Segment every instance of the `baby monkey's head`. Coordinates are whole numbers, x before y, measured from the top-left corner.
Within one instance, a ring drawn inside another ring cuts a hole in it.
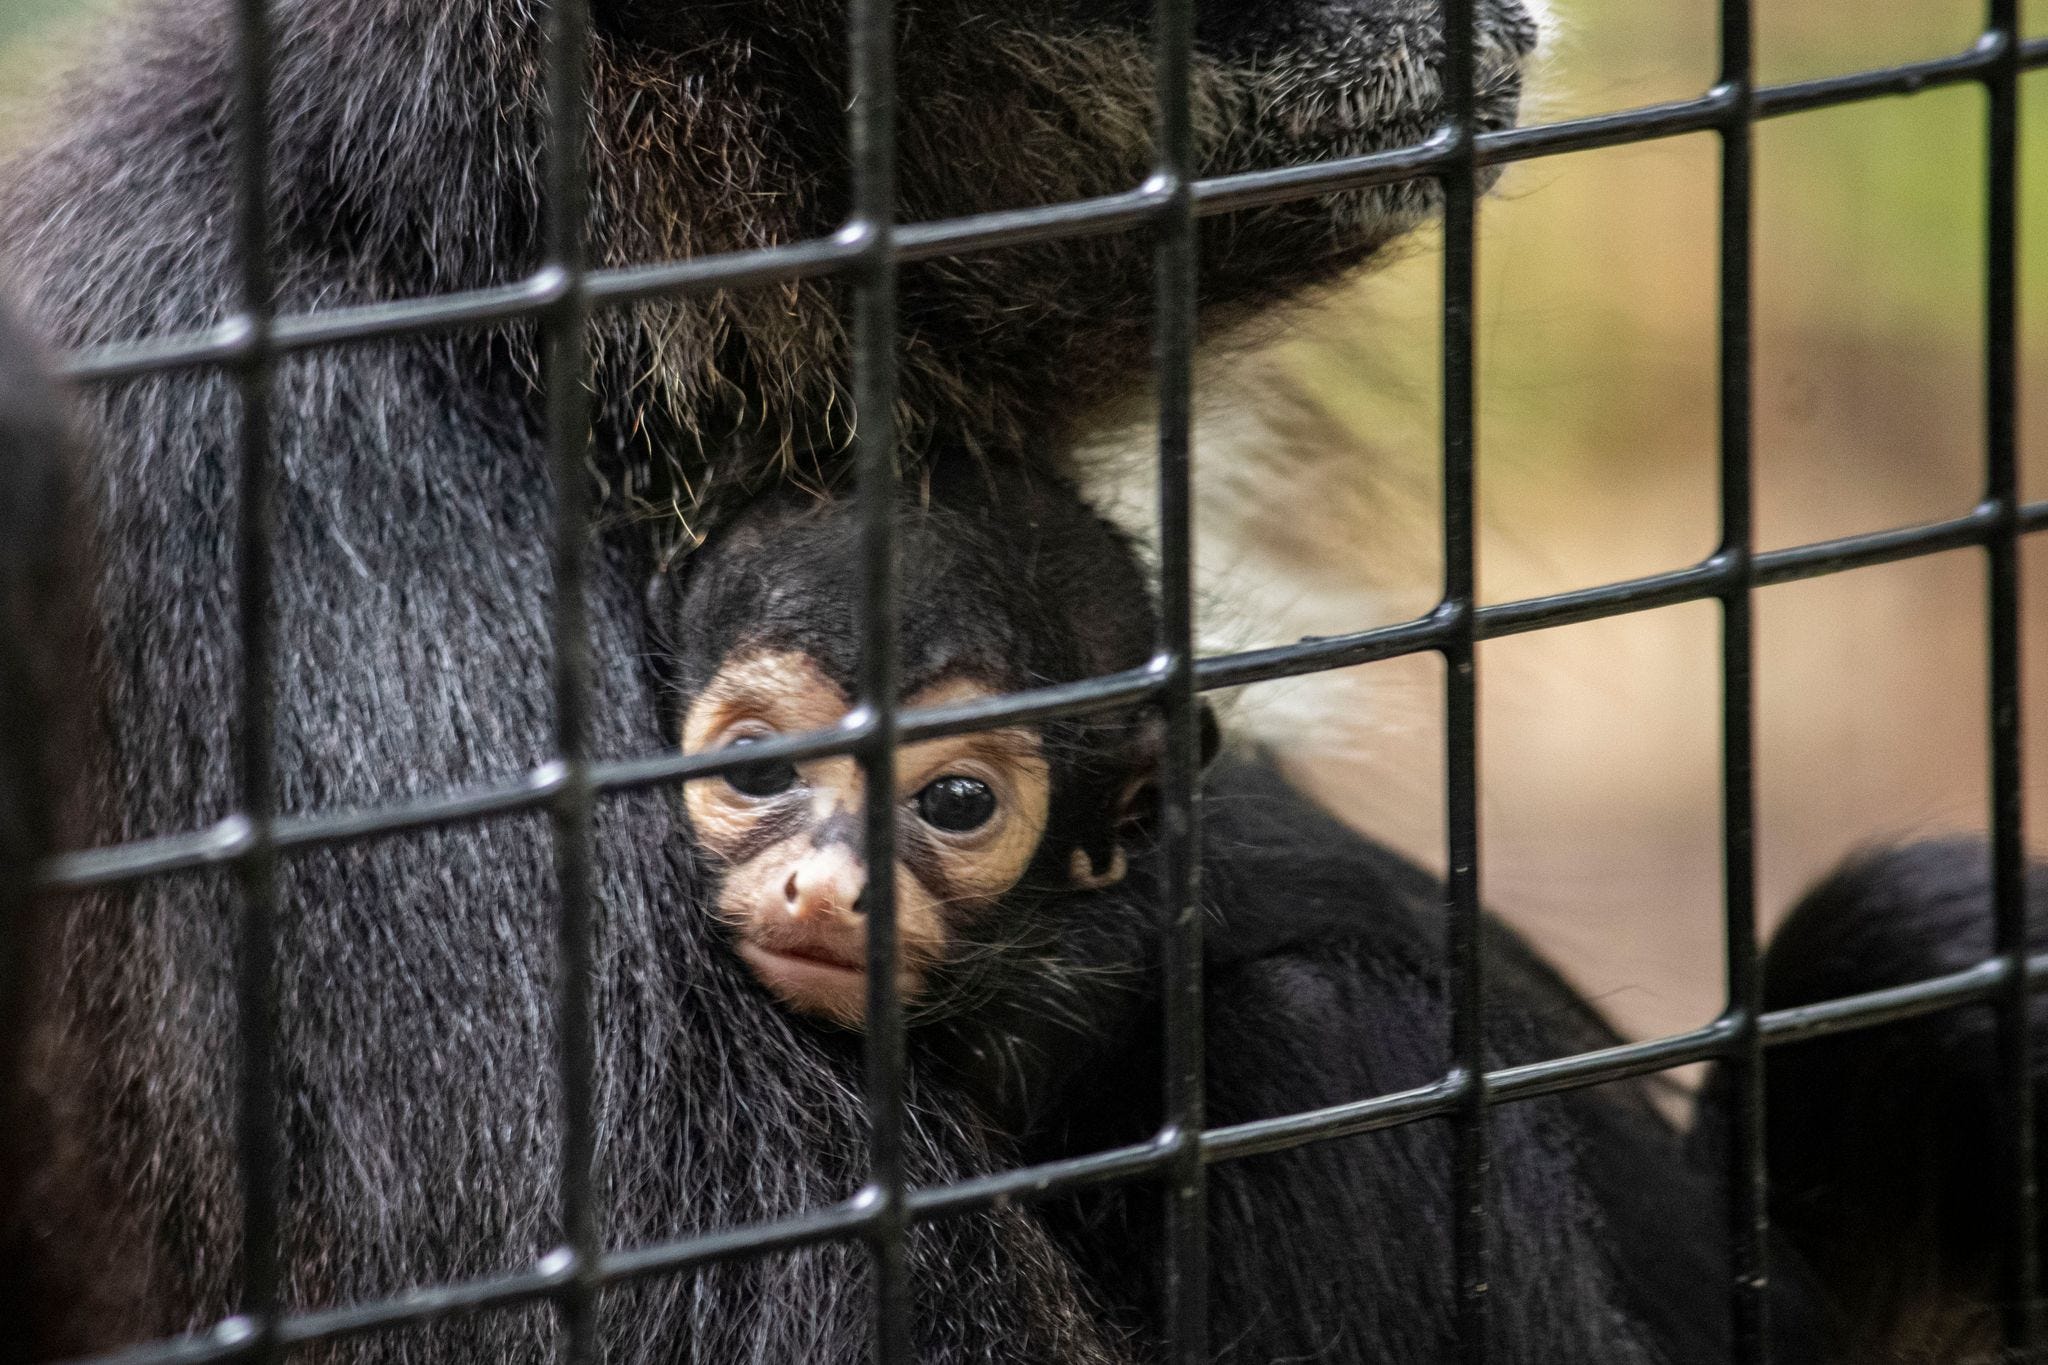
[[[996,945],[1030,937],[1032,911],[1052,895],[1110,884],[1123,876],[1125,826],[1144,817],[1164,731],[1150,707],[1073,720],[1012,727],[907,745],[896,756],[897,910],[903,999],[940,1010]],[[1155,645],[1155,616],[1148,584],[1129,541],[1086,506],[1072,488],[1044,474],[959,460],[898,499],[902,706],[936,706],[1112,673],[1143,664]],[[855,704],[859,658],[859,525],[853,501],[780,490],[755,505],[672,576],[659,609],[676,739],[686,753],[713,751],[836,726]],[[862,770],[851,756],[792,763],[766,762],[688,784],[683,804],[718,912],[755,977],[791,1007],[854,1028],[866,1007]]]

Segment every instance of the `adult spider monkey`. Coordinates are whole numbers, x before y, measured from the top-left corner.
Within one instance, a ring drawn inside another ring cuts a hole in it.
[[[513,780],[554,756],[548,550],[554,508],[534,324],[412,334],[294,354],[274,371],[276,808],[298,816]],[[557,1243],[561,1115],[555,1063],[555,861],[544,819],[530,815],[296,854],[280,870],[278,1069],[284,1308],[329,1307],[530,1265]],[[518,280],[542,259],[543,7],[521,0],[282,0],[272,5],[271,276],[287,313]],[[698,921],[663,799],[607,798],[596,813],[598,1193],[605,1243],[625,1247],[792,1214],[847,1196],[864,1180],[867,1113],[845,1057],[760,999]],[[90,1170],[35,1211],[46,1236],[63,1241],[90,1210],[119,1230],[88,1246],[141,1286],[115,1311],[78,1318],[94,1347],[203,1327],[236,1310],[241,1229],[234,1143],[233,888],[204,871],[71,903],[52,1031],[95,1059],[73,1082]],[[608,492],[588,583],[594,752],[644,756],[662,743],[642,669],[645,576],[677,534],[645,514],[681,505],[702,534],[763,483],[843,474],[852,419],[838,284],[814,280],[607,308],[592,322],[593,478]],[[0,178],[0,259],[56,345],[72,347],[217,324],[237,310],[233,35],[224,0],[139,0],[67,89],[53,130]],[[590,258],[608,267],[828,236],[844,216],[844,11],[822,0],[737,5],[597,0],[590,77]],[[229,377],[201,367],[93,387],[81,400],[98,459],[110,798],[86,837],[102,844],[202,828],[236,808],[238,405]],[[1145,5],[949,0],[905,10],[900,33],[900,207],[911,220],[1131,189],[1151,174],[1152,76]],[[1085,408],[1143,382],[1152,260],[1145,234],[1112,234],[909,266],[901,273],[903,457],[1029,449],[1056,467]],[[1418,139],[1440,120],[1441,25],[1435,0],[1199,0],[1194,122],[1205,175],[1361,153]],[[616,1289],[602,1297],[597,1344],[610,1360],[855,1359],[866,1353],[866,1255],[840,1245]],[[912,1237],[921,1353],[944,1359],[1102,1361],[1118,1355],[1035,1220],[1006,1208],[922,1228]],[[1258,208],[1202,230],[1202,295],[1212,320],[1263,308],[1358,265],[1434,206],[1428,181]],[[546,1307],[471,1315],[328,1348],[340,1359],[524,1359],[551,1348],[556,1324]],[[911,1079],[910,1176],[923,1183],[985,1170],[993,1156],[941,1078]],[[1478,4],[1481,126],[1511,123],[1535,26],[1514,0]],[[41,1301],[61,1304],[80,1288],[52,1262]]]

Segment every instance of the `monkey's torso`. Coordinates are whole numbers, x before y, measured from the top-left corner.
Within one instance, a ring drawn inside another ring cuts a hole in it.
[[[1443,886],[1432,876],[1338,823],[1260,759],[1225,757],[1206,778],[1202,819],[1207,1125],[1221,1127],[1430,1086],[1452,1066]],[[1682,1134],[1655,1109],[1642,1081],[1497,1106],[1488,1122],[1491,1359],[1532,1364],[1565,1360],[1705,1365],[1727,1359],[1726,1195],[1720,1172],[1689,1155]],[[1458,1296],[1453,1274],[1455,1136],[1449,1123],[1429,1121],[1208,1166],[1211,1345],[1218,1361],[1440,1362],[1457,1356]],[[1160,1121],[1161,1005],[1141,975],[1097,1027],[1095,1049],[1065,1038],[1061,1100],[1026,1147],[1044,1159],[1149,1139]],[[1622,1041],[1587,1003],[1502,923],[1485,921],[1488,1065],[1498,1068],[1592,1051]],[[1120,1188],[1078,1195],[1056,1209],[1062,1233],[1128,1320],[1155,1331],[1160,1264],[1128,1250],[1159,1238],[1157,1191]],[[1782,1247],[1774,1265],[1775,1359],[1817,1360],[1811,1291],[1795,1251]]]

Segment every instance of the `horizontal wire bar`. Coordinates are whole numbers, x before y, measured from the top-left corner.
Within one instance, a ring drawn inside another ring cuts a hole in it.
[[[550,762],[501,785],[366,810],[282,818],[274,825],[272,846],[283,854],[541,810],[558,797],[569,778],[565,767]],[[1031,724],[1136,704],[1155,696],[1164,681],[1159,664],[1121,673],[1014,694],[903,712],[899,733],[904,744],[1008,725]],[[231,816],[204,830],[58,856],[46,864],[38,885],[45,891],[77,891],[126,883],[145,877],[196,871],[232,863],[252,847],[253,831],[247,820]],[[592,763],[590,781],[597,795],[617,794],[715,776],[765,762],[798,762],[857,751],[873,733],[872,719],[857,711],[833,729],[760,741],[743,748]]]
[[[1793,1007],[1766,1015],[1760,1024],[1767,1044],[1805,1041],[1906,1020],[1993,998],[2008,978],[2009,959],[2000,956],[1942,976],[1846,998]],[[2037,990],[2048,977],[2048,953],[2030,958],[2027,967],[2028,989]]]
[[[947,1186],[912,1191],[907,1202],[912,1216],[922,1221],[957,1216],[1012,1203],[1027,1203],[1056,1194],[1109,1182],[1127,1180],[1163,1173],[1170,1165],[1180,1146],[1176,1141],[1156,1139],[1151,1142],[1006,1171]]]
[[[1218,690],[1347,667],[1441,648],[1457,628],[1457,609],[1441,607],[1425,616],[1411,621],[1347,635],[1307,638],[1296,643],[1204,658],[1196,662],[1197,686],[1203,690]]]
[[[1461,1075],[1397,1093],[1340,1104],[1298,1114],[1248,1122],[1203,1133],[1202,1144],[1205,1159],[1212,1162],[1265,1154],[1434,1118],[1448,1117],[1457,1112],[1470,1080]]]
[[[273,843],[281,855],[541,810],[557,797],[568,775],[559,765],[546,764],[500,785],[368,810],[283,818],[274,825]],[[1707,599],[1738,583],[1741,565],[1722,555],[1683,569],[1585,589],[1482,607],[1476,612],[1476,638],[1485,640]],[[1360,632],[1204,658],[1196,666],[1198,689],[1211,691],[1321,672],[1442,648],[1458,628],[1454,608],[1444,607],[1416,620]],[[1153,699],[1164,684],[1164,662],[1157,659],[1137,669],[1072,684],[904,712],[900,739],[910,743],[1011,724],[1031,724],[1103,711]],[[47,891],[77,891],[229,865],[250,851],[254,835],[248,821],[234,816],[205,829],[62,855],[46,863],[39,884]],[[1979,545],[1997,531],[1997,508],[1987,504],[1957,518],[1758,553],[1748,571],[1761,587]],[[592,789],[603,795],[671,785],[766,761],[800,761],[853,752],[868,738],[868,721],[858,711],[838,728],[747,745],[743,756],[730,751],[663,755],[593,764]],[[2022,507],[2017,526],[2022,535],[2048,530],[2048,501]]]
[[[1418,144],[1306,165],[1243,172],[1196,182],[1192,187],[1195,215],[1201,217],[1297,200],[1305,197],[1390,184],[1438,173],[1452,160],[1459,147],[1455,132],[1448,127],[1439,129]],[[1553,126],[1561,133],[1566,125]]]
[[[315,312],[279,314],[270,335],[271,352],[281,355],[345,343],[461,329],[515,320],[558,305],[566,289],[566,275],[547,269],[512,284],[371,304],[325,308]],[[201,330],[92,347],[59,357],[54,370],[59,377],[74,382],[122,380],[179,368],[244,363],[253,346],[254,330],[238,317]]]
[[[1455,1075],[1428,1086],[1273,1119],[1254,1121],[1204,1134],[1204,1149],[1210,1160],[1230,1160],[1285,1150],[1308,1143],[1334,1140],[1457,1112],[1466,1080]],[[1489,1104],[1526,1100],[1656,1072],[1712,1059],[1725,1049],[1731,1032],[1722,1020],[1691,1032],[1493,1071],[1487,1077]]]
[[[1719,554],[1688,568],[1526,600],[1480,607],[1476,631],[1480,639],[1492,639],[1606,619],[1615,615],[1655,609],[1711,598],[1742,580],[1741,565]]]
[[[1155,178],[1138,188],[1114,194],[1034,208],[993,212],[962,218],[900,227],[895,234],[897,260],[919,261],[1046,241],[1066,240],[1136,228],[1154,220],[1170,205],[1170,185]]]
[[[1711,598],[1740,584],[1743,570],[1738,560],[1718,555],[1682,569],[1545,596],[1480,607],[1476,612],[1475,633],[1481,641]],[[1207,658],[1197,665],[1202,687],[1209,690],[1260,683],[1363,664],[1442,647],[1457,629],[1454,608],[1441,606],[1426,616],[1391,626]],[[1749,571],[1758,586],[1769,586],[1981,544],[1997,531],[1996,507],[1981,506],[1957,518],[1757,553]],[[2048,503],[2035,503],[2022,510],[2019,527],[2023,535],[2048,529]]]
[[[543,1300],[564,1292],[577,1273],[572,1256],[558,1251],[536,1269],[411,1292],[386,1301],[288,1316],[278,1324],[278,1341],[293,1347]],[[591,1278],[602,1288],[864,1234],[878,1206],[868,1190],[845,1201],[807,1214],[604,1255]],[[1227,1162],[1453,1115],[1470,1080],[1455,1074],[1426,1086],[1300,1113],[1208,1130],[1198,1139],[1205,1164]],[[1179,1141],[1165,1133],[1151,1141],[908,1193],[906,1210],[913,1221],[932,1221],[1048,1198],[1083,1187],[1159,1174],[1172,1159]],[[1991,957],[1971,967],[1906,985],[1765,1013],[1758,1024],[1767,1048],[1891,1024],[1993,999],[2006,980],[2007,959]],[[1491,1071],[1485,1078],[1490,1105],[1522,1102],[1715,1059],[1738,1037],[1734,1020],[1724,1018],[1690,1032]],[[235,1359],[250,1349],[245,1320],[232,1318],[209,1333],[90,1358],[73,1365],[203,1365]],[[2048,952],[2027,958],[2026,977],[2029,991],[2048,990]]]
[[[1959,517],[1917,526],[1861,534],[1777,550],[1757,552],[1753,577],[1758,586],[1771,586],[1980,545],[2001,532],[2000,513],[1995,505],[1986,503]]]
[[[721,1262],[793,1250],[827,1241],[856,1237],[872,1229],[879,1212],[879,1202],[870,1188],[837,1205],[802,1215],[684,1238],[655,1246],[608,1254],[601,1259],[594,1278],[599,1285],[610,1285],[690,1270]]]
[[[2007,960],[1994,957],[1969,968],[1901,986],[1770,1012],[1758,1024],[1766,1046],[1779,1046],[1898,1022],[1992,999],[2006,979]],[[1211,1161],[1240,1159],[1456,1113],[1466,1080],[1454,1075],[1427,1086],[1272,1119],[1253,1121],[1204,1133],[1204,1155]],[[1523,1101],[1712,1060],[1724,1053],[1738,1035],[1734,1020],[1723,1018],[1694,1031],[1493,1071],[1486,1078],[1490,1104]],[[2048,986],[2048,952],[2028,959],[2028,988],[2037,992]]]
[[[565,273],[548,267],[521,281],[430,296],[278,316],[267,338],[271,353],[281,355],[348,343],[500,324],[534,316],[561,304],[573,284]],[[859,267],[869,248],[866,231],[855,224],[828,237],[679,261],[590,272],[581,288],[590,307],[625,306],[657,298],[813,278]],[[905,226],[895,232],[896,259],[914,261],[1130,229],[1156,220],[1170,200],[1165,185],[1150,183],[1129,190],[1088,199]],[[1439,174],[1456,160],[1460,150],[1453,132],[1442,128],[1418,144],[1302,166],[1246,172],[1199,181],[1191,188],[1197,217]],[[1482,133],[1473,140],[1472,157],[1480,165],[1495,165],[1706,131],[1740,114],[1732,93],[1718,88],[1701,96],[1577,119]],[[1758,89],[1758,117],[1775,117],[1986,78],[2002,53],[1998,38],[1989,35],[1968,51],[1887,67]],[[256,343],[256,329],[239,316],[205,328],[75,350],[59,359],[58,374],[73,382],[107,382],[175,369],[247,363]],[[2021,44],[2022,66],[2048,66],[2048,37]]]
[[[553,1298],[563,1293],[574,1281],[575,1263],[569,1256],[555,1256],[543,1268],[474,1281],[448,1283],[415,1290],[388,1300],[317,1311],[283,1320],[278,1339],[288,1347],[342,1340],[375,1332],[421,1326],[446,1319]]]
[[[1996,34],[1985,34],[1970,50],[1911,62],[1888,68],[1867,70],[1760,88],[1756,96],[1760,117],[1778,117],[1887,96],[1907,95],[1989,76],[2004,51],[2003,40]]]
[[[1587,1053],[1515,1066],[1493,1073],[1491,1080],[1497,1095],[1510,1101],[1529,1100],[1620,1081],[1713,1059],[1734,1043],[1737,1031],[1725,1017],[1696,1030],[1635,1043],[1625,1043]]]
[[[206,1365],[242,1359],[250,1354],[255,1336],[253,1329],[245,1320],[237,1318],[225,1321],[208,1333],[134,1346],[99,1355],[80,1358],[66,1365]],[[299,1320],[287,1318],[280,1327],[287,1327]]]

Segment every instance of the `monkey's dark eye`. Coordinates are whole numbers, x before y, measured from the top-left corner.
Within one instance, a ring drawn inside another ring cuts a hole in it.
[[[734,790],[749,797],[764,798],[784,793],[796,784],[797,774],[794,765],[784,761],[744,765],[725,773],[724,781]],[[735,740],[731,747],[738,748],[760,742],[757,737],[747,736]]]
[[[942,831],[964,833],[980,828],[992,818],[997,808],[997,796],[987,783],[972,777],[949,775],[935,780],[918,793],[916,803],[920,816],[925,822]]]

